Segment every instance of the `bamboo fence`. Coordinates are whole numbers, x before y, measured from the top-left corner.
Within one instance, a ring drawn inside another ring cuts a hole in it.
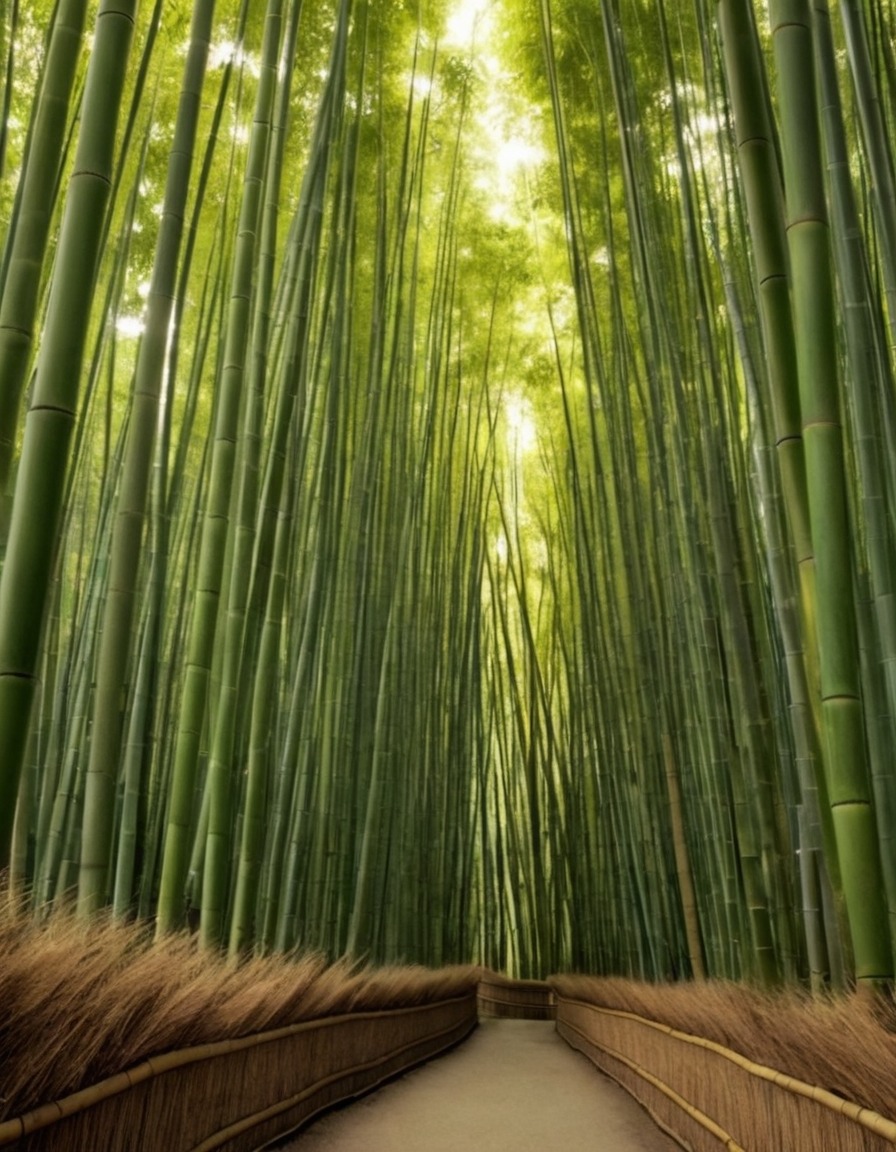
[[[31,1112],[0,1124],[0,1147],[33,1152],[81,1152],[85,1149],[103,1149],[107,1152],[209,1152],[213,1149],[252,1152],[295,1130],[322,1111],[365,1092],[462,1041],[476,1025],[476,997],[471,993],[421,1006],[385,1011],[352,1013],[306,1022],[248,1037],[184,1049],[148,1059],[133,1068]]]
[[[477,1016],[555,1020],[559,1035],[636,1098],[660,1127],[692,1152],[796,1152],[808,1148],[835,1148],[840,1152],[879,1152],[896,1147],[896,1122],[833,1093],[756,1062],[720,1044],[630,1012],[607,1008],[561,995],[545,981],[517,981],[486,970],[475,992],[413,1007],[343,1014],[150,1057],[128,1070],[0,1124],[0,1147],[33,1152],[77,1152],[90,1147],[116,1152],[254,1152],[296,1130],[326,1110],[362,1094],[459,1043],[475,1028]]]
[[[557,995],[557,1029],[560,1035],[636,1098],[659,1125],[694,1152],[798,1152],[804,1149],[836,1149],[840,1152],[883,1152],[896,1146],[896,1122],[837,1095],[750,1060],[716,1043],[624,1011],[605,1008]]]
[[[547,982],[532,980],[511,980],[497,973],[485,972],[480,979],[477,992],[478,1013],[480,1017],[549,1020],[556,1019],[555,994]]]

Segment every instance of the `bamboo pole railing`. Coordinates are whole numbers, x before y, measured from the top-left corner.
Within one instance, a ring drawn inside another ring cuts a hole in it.
[[[556,1015],[554,991],[547,982],[534,980],[513,980],[494,972],[485,971],[480,977],[477,994],[479,1017],[491,1017],[552,1020]]]
[[[461,1042],[477,1024],[476,998],[473,990],[468,995],[407,1008],[354,1013],[305,1022],[251,1036],[181,1050],[146,1059],[133,1068],[0,1125],[0,1147],[31,1152],[211,1152],[212,1148],[235,1152],[253,1152],[302,1125],[322,1111],[358,1095]]]
[[[896,1147],[896,1122],[823,1089],[757,1063],[717,1043],[631,1013],[557,996],[557,1033],[634,1096],[662,1127],[695,1152],[800,1152],[811,1149],[835,1149],[839,1152],[886,1152]]]
[[[0,1148],[34,1152],[212,1152],[253,1152],[302,1126],[326,1109],[359,1095],[462,1041],[473,1029],[479,1015],[545,1019],[555,1014],[558,1034],[633,1095],[661,1127],[692,1152],[802,1152],[807,1149],[835,1149],[839,1152],[885,1152],[896,1147],[896,1121],[749,1059],[717,1043],[628,1012],[564,997],[540,981],[512,981],[493,973],[484,973],[477,992],[413,1007],[344,1014],[151,1057],[128,1070],[0,1125]]]

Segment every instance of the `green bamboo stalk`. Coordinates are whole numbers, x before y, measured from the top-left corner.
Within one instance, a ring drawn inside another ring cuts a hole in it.
[[[280,33],[279,0],[271,0],[265,22],[264,62],[256,98],[256,113],[247,162],[233,265],[223,365],[220,380],[208,494],[201,538],[196,597],[182,691],[158,903],[157,931],[160,935],[171,931],[180,923],[188,860],[188,842],[197,766],[199,738],[204,721],[222,585],[244,368],[250,331],[251,281],[256,258],[257,237]],[[209,890],[209,915],[217,927],[207,920],[209,940],[219,937],[223,898],[221,888],[230,863],[217,825],[213,831],[215,856]]]
[[[830,798],[858,980],[872,984],[890,979],[893,971],[879,850],[867,767],[852,582],[851,544],[840,419],[833,293],[820,140],[815,94],[811,15],[807,0],[790,0],[769,6],[779,85],[789,244],[793,273],[794,326],[796,335],[802,423],[813,544],[816,560],[819,650]]]
[[[7,15],[6,4],[0,20],[0,63],[5,59],[2,83],[2,99],[0,99],[0,179],[2,179],[6,168],[8,137],[8,128],[13,98],[13,90],[15,71],[15,52],[19,21],[19,0],[13,0]]]
[[[871,758],[877,825],[881,843],[882,864],[891,924],[896,910],[896,856],[891,847],[896,798],[896,780],[883,746],[889,745],[896,718],[896,622],[893,618],[893,533],[887,510],[887,473],[882,460],[881,421],[876,396],[888,393],[893,379],[876,351],[880,346],[880,314],[872,302],[866,252],[849,168],[847,140],[838,85],[830,16],[826,0],[815,0],[813,7],[814,40],[820,92],[827,170],[830,178],[835,265],[843,302],[844,326],[850,372],[846,380],[860,484],[861,530],[867,559],[876,635],[862,646],[873,661],[865,694],[867,699],[881,701],[872,714],[883,745]],[[883,683],[879,685],[878,664],[883,672]],[[866,608],[859,602],[860,620]]]
[[[695,979],[700,980],[705,978],[699,919],[689,852],[685,836],[681,790],[678,771],[670,736],[664,732],[663,741],[672,830],[678,876],[686,929],[691,970]]]
[[[794,605],[793,580],[786,553],[781,512],[772,462],[765,444],[764,420],[753,356],[747,339],[742,307],[730,273],[726,273],[726,296],[729,314],[734,325],[750,414],[755,462],[754,482],[764,513],[761,522],[764,531],[763,544],[772,592],[772,605],[782,642],[789,703],[788,707],[800,792],[798,815],[801,889],[803,896],[803,915],[812,987],[820,991],[831,976],[831,960],[837,953],[834,943],[841,933],[837,923],[825,926],[821,920],[822,910],[818,879],[826,873],[820,822],[816,764],[821,760],[817,747],[818,734],[813,721],[798,621]],[[842,987],[842,976],[836,969],[833,973],[835,983]]]
[[[276,412],[258,518],[258,540],[250,601],[275,597],[275,604],[268,604],[253,689],[248,742],[248,763],[243,828],[231,923],[229,948],[232,955],[239,954],[255,937],[254,919],[258,896],[264,827],[263,812],[267,788],[266,751],[272,706],[275,700],[272,680],[279,641],[279,623],[287,584],[283,578],[268,586],[266,581],[285,565],[285,550],[288,540],[278,520],[276,536],[281,548],[279,564],[270,563],[274,540],[274,511],[280,503],[286,458],[286,441],[296,400],[299,372],[289,371],[276,403]],[[345,63],[348,35],[347,9],[342,11],[334,38],[331,57],[304,178],[296,229],[291,242],[308,255],[318,247],[322,213],[310,210],[320,202],[327,179],[331,148],[336,140],[345,83]],[[301,262],[301,282],[294,287],[303,299],[309,289],[316,262],[308,258]],[[292,355],[307,358],[307,325],[298,325]],[[279,174],[272,180],[275,187],[279,182]],[[300,312],[307,319],[305,307]]]
[[[85,805],[78,907],[81,915],[92,913],[104,900],[112,834],[112,807],[119,762],[123,707],[122,692],[130,652],[134,601],[166,353],[195,139],[214,11],[214,0],[202,0],[194,5],[177,118],[175,125],[145,322],[134,378],[134,399],[113,530],[108,591],[103,612]]]
[[[799,574],[802,643],[813,723],[819,734],[815,745],[820,751],[816,771],[828,866],[833,882],[839,886],[839,866],[827,798],[826,768],[822,761],[829,752],[823,739],[816,626],[815,560],[809,525],[809,511],[799,405],[796,353],[788,293],[789,275],[777,154],[756,31],[748,5],[723,1],[719,8],[726,77],[732,106],[739,161],[753,248],[768,379],[774,440],[780,468],[783,501]]]
[[[856,102],[871,179],[871,193],[880,248],[890,330],[891,355],[896,345],[896,173],[892,148],[882,110],[880,91],[875,82],[875,71],[871,60],[865,16],[862,7],[853,0],[843,0],[839,7],[845,35],[847,56],[856,93]]]
[[[79,373],[111,179],[116,127],[133,27],[135,0],[114,6],[109,0],[102,0],[98,14],[75,161],[57,250],[55,271],[17,480],[7,554],[0,591],[0,863],[8,860],[12,816],[27,736],[47,591],[51,576],[70,439],[76,413]],[[35,531],[35,508],[40,510],[40,529]]]
[[[58,185],[58,170],[88,5],[86,0],[64,0],[58,7],[49,40],[33,114],[28,153],[18,195],[19,203],[14,230],[8,235],[4,257],[5,272],[0,311],[0,490],[4,493],[7,487],[19,420],[19,406],[31,359],[42,272]]]

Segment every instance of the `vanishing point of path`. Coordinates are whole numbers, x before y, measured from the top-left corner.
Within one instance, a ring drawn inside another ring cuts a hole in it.
[[[624,1090],[598,1072],[582,1055],[572,1049],[557,1035],[552,1022],[487,1019],[456,1049],[341,1110],[324,1117],[283,1147],[282,1152],[680,1152],[680,1147],[668,1138]]]

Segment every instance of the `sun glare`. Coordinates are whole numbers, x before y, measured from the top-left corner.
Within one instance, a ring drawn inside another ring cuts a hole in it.
[[[452,48],[468,50],[477,73],[484,82],[474,119],[478,127],[478,140],[471,149],[476,172],[475,187],[488,198],[488,214],[495,223],[520,224],[526,219],[528,198],[525,187],[526,173],[545,159],[540,142],[541,128],[536,111],[520,94],[511,76],[503,66],[496,44],[498,35],[497,0],[458,0],[448,11],[442,43]]]
[[[129,315],[124,314],[118,316],[115,325],[116,332],[122,337],[126,339],[136,339],[142,335],[145,327],[145,322],[142,316]]]
[[[517,394],[510,394],[506,400],[504,408],[507,430],[508,445],[515,456],[528,453],[535,447],[537,440],[536,426],[531,414],[531,406],[525,398]]]
[[[408,81],[412,86],[414,91],[417,96],[424,99],[430,95],[433,86],[431,78],[427,75],[423,74],[418,74],[412,77],[408,75]]]
[[[483,34],[489,35],[491,21],[489,11],[491,5],[490,0],[459,0],[448,15],[443,39],[443,43],[452,47],[468,47]]]

